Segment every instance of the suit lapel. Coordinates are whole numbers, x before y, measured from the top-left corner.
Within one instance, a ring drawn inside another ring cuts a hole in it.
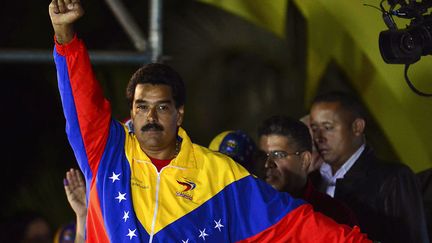
[[[343,179],[339,179],[336,181],[336,185],[335,198],[341,198],[341,197],[345,198],[345,194],[351,194],[359,188],[358,184],[364,182],[362,181],[367,180],[370,168],[370,164],[373,159],[374,154],[372,149],[367,146],[358,159],[350,169],[345,175]]]

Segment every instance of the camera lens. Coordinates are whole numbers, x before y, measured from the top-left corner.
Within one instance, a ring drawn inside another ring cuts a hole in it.
[[[421,43],[419,44],[417,39],[409,31],[405,30],[387,30],[381,32],[379,36],[379,46],[381,55],[386,63],[397,64],[408,64],[413,63],[419,60],[421,55]]]
[[[415,47],[415,43],[412,36],[408,33],[405,33],[401,38],[401,42],[400,46],[401,50],[402,50],[408,53],[412,51]]]

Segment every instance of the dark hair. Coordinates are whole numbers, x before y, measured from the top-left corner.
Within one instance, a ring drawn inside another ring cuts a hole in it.
[[[271,134],[279,135],[287,137],[290,141],[294,142],[297,147],[299,151],[312,151],[312,141],[310,133],[308,128],[305,124],[298,120],[290,117],[284,116],[272,116],[264,121],[258,128],[258,137],[266,135],[273,135]]]
[[[134,97],[135,89],[138,84],[167,85],[171,87],[172,94],[175,104],[176,108],[177,108],[185,104],[185,86],[183,81],[179,74],[175,70],[169,66],[164,64],[156,63],[150,63],[152,64],[147,64],[138,69],[132,76],[127,86],[126,91],[126,96],[130,109],[132,106]]]
[[[366,112],[363,106],[359,100],[354,96],[343,92],[338,91],[334,91],[326,93],[316,96],[311,104],[315,104],[325,102],[335,102],[339,103],[342,109],[346,112],[350,113],[353,117],[352,116],[353,119],[360,118],[366,120]]]

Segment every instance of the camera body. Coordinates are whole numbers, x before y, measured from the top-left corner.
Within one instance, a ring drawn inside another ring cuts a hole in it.
[[[381,55],[385,62],[391,64],[411,64],[416,62],[424,55],[432,54],[432,18],[431,14],[425,14],[432,5],[432,0],[423,0],[421,3],[414,0],[404,1],[395,1],[387,0],[390,7],[390,11],[383,11],[383,15],[384,21],[389,28],[389,30],[382,31],[379,35],[379,47]],[[412,20],[410,23],[405,29],[398,29],[391,16],[395,16]],[[396,10],[396,6],[401,6]]]

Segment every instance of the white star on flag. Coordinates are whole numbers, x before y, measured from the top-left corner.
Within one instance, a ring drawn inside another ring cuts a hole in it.
[[[221,233],[221,229],[219,229],[225,226],[221,224],[221,219],[218,220],[220,221],[215,221],[214,219],[215,224],[216,224],[214,228],[217,228]]]
[[[123,217],[125,223],[129,217],[129,210],[128,212],[124,211],[124,216]]]
[[[136,229],[132,231],[133,230],[128,229],[129,233],[125,236],[127,236],[131,239],[130,240],[134,237],[138,237],[137,236],[135,233]]]
[[[201,239],[202,237],[205,242],[205,237],[209,235],[205,233],[205,229],[206,230],[204,227],[203,231],[199,230],[200,231],[200,235],[199,236]]]
[[[182,240],[182,243],[188,243],[189,239],[185,240],[187,241]]]
[[[108,178],[112,180],[112,184],[113,183],[117,180],[120,180],[119,177],[121,173],[117,174],[116,175],[113,171],[113,175],[110,177]]]
[[[119,204],[122,200],[126,200],[125,196],[126,194],[127,193],[122,194],[123,193],[117,192],[120,194],[116,197],[114,198],[119,200]]]

